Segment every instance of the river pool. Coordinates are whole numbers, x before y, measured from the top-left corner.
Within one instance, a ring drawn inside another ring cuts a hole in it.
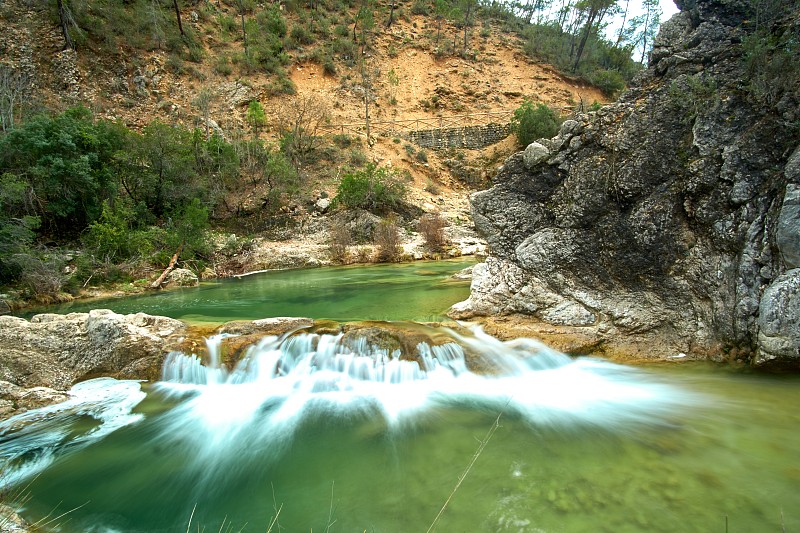
[[[422,347],[424,369],[365,343],[345,346],[337,336],[302,335],[291,340],[273,339],[252,352],[237,371],[229,374],[182,354],[172,356],[160,384],[101,379],[77,385],[73,404],[51,407],[0,424],[0,448],[11,489],[27,495],[22,514],[31,520],[52,520],[64,532],[268,531],[393,532],[423,531],[474,532],[798,531],[800,521],[800,376],[765,375],[704,363],[658,364],[635,368],[591,358],[571,358],[528,340],[502,343],[478,332],[435,349]],[[441,316],[446,306],[467,296],[467,286],[445,280],[461,263],[415,263],[411,265],[324,269],[269,274],[146,298],[107,302],[117,312],[143,311],[202,321],[286,315],[341,319],[431,319]],[[493,376],[474,374],[465,368],[461,347],[501,369]],[[357,298],[329,287],[347,278],[361,288]],[[214,293],[225,303],[211,304],[199,296],[226,287],[232,294]],[[256,302],[274,302],[275,307],[256,308]]]

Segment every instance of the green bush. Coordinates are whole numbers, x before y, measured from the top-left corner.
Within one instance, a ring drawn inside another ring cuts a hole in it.
[[[289,40],[292,45],[297,48],[307,45],[313,44],[315,39],[312,33],[307,30],[304,26],[298,25],[294,25],[290,31]]]
[[[514,113],[511,124],[512,130],[516,135],[520,144],[524,147],[540,138],[551,138],[557,133],[561,121],[556,112],[547,106],[541,103],[535,104],[531,101],[526,99],[524,102]]]
[[[392,209],[398,206],[404,198],[406,193],[405,186],[399,178],[395,170],[384,167],[378,167],[372,163],[368,163],[363,169],[346,173],[342,179],[337,189],[337,193],[334,199],[334,204],[348,208],[359,208],[378,212]]]
[[[610,98],[614,98],[617,94],[625,88],[625,80],[621,74],[614,70],[597,70],[589,76],[590,83],[602,91],[604,95]]]

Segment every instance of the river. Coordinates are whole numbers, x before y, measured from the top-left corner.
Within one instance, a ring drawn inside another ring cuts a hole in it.
[[[365,531],[374,532],[441,531],[575,532],[592,531],[793,531],[800,528],[800,379],[795,375],[764,375],[717,365],[690,362],[631,367],[592,358],[571,358],[530,340],[500,342],[477,331],[437,347],[420,346],[421,367],[366,342],[346,344],[340,336],[305,334],[286,340],[272,337],[251,352],[233,373],[184,354],[172,354],[159,384],[102,379],[78,385],[72,405],[55,406],[0,424],[0,446],[11,488],[29,495],[22,514],[32,520],[53,520],[63,532],[214,531]],[[276,272],[153,297],[114,301],[118,311],[144,310],[197,321],[287,315],[340,319],[436,319],[450,304],[467,296],[468,285],[445,280],[464,263],[416,263],[409,265]],[[478,359],[495,370],[490,374],[470,372],[466,362]],[[329,286],[350,277],[359,295]],[[267,313],[253,306],[255,301],[275,302]]]

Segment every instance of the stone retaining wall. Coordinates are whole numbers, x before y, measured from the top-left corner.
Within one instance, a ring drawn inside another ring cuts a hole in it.
[[[485,125],[423,130],[412,131],[404,135],[405,139],[423,148],[436,149],[452,148],[479,149],[496,143],[506,138],[511,132],[510,125],[504,124],[492,123]]]

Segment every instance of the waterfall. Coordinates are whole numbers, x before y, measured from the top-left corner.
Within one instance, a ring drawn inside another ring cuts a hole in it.
[[[171,397],[186,397],[170,419],[176,428],[169,433],[190,434],[201,452],[213,453],[214,445],[242,447],[259,443],[277,449],[289,442],[298,425],[311,417],[378,416],[390,431],[400,430],[419,416],[440,407],[458,405],[521,417],[533,426],[562,426],[588,424],[616,430],[635,423],[661,423],[678,404],[697,400],[651,378],[640,370],[590,358],[573,359],[529,338],[502,342],[478,330],[472,336],[452,334],[453,341],[438,345],[419,343],[413,353],[405,354],[370,343],[369,339],[322,334],[302,333],[287,338],[269,336],[250,348],[232,370],[202,364],[196,356],[173,352],[167,359],[157,390]],[[210,361],[220,361],[218,339],[209,339]],[[470,370],[471,365],[480,368],[481,372]]]

